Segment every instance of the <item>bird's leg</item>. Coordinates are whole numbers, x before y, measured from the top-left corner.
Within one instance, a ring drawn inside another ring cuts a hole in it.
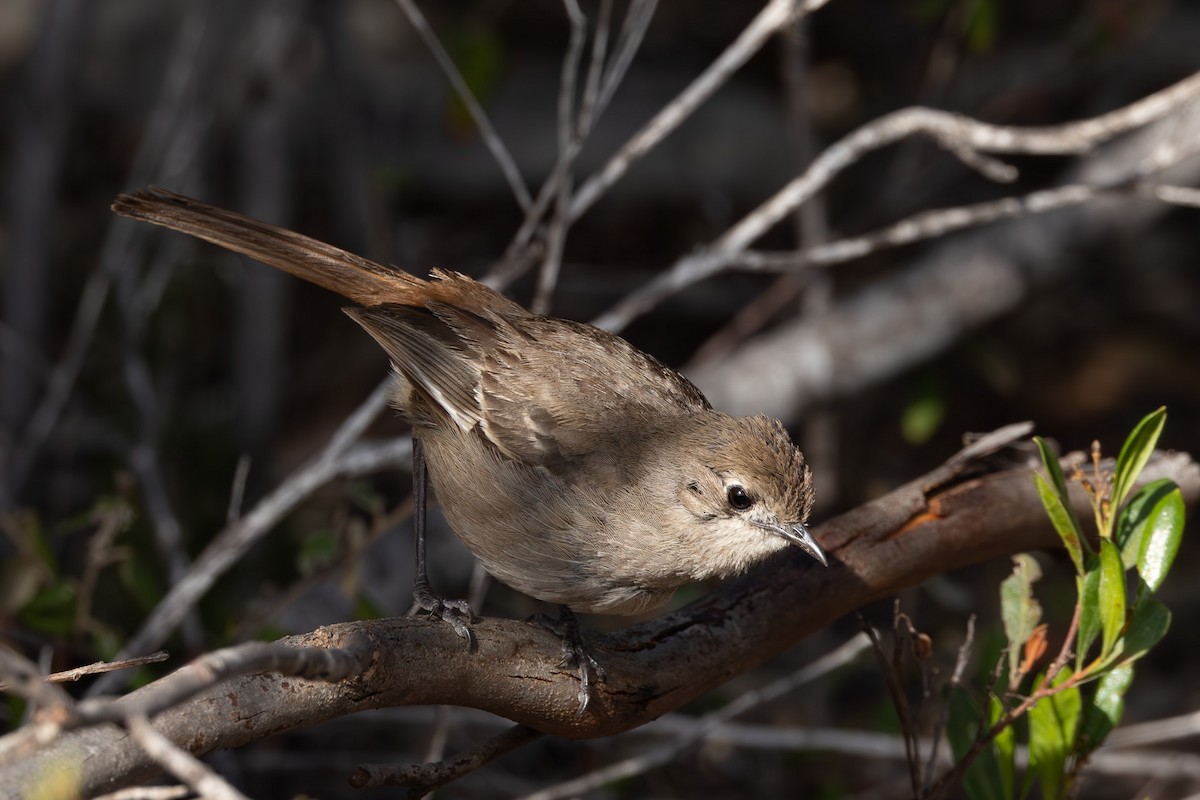
[[[467,640],[469,650],[474,650],[476,645],[475,637],[469,625],[475,618],[468,602],[464,600],[447,600],[433,592],[428,577],[426,555],[426,514],[428,479],[422,443],[414,436],[413,441],[413,514],[416,560],[413,590],[414,602],[408,614],[413,615],[422,612],[438,617],[452,626],[457,634]]]
[[[605,679],[604,669],[589,653],[583,640],[582,633],[576,615],[568,606],[559,606],[560,615],[557,621],[539,613],[534,620],[561,638],[563,666],[576,666],[579,671],[580,686],[578,696],[579,704],[576,716],[582,716],[588,707],[592,696],[591,687],[596,681]]]

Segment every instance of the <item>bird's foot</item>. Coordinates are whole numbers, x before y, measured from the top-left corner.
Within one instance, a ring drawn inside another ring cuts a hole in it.
[[[476,618],[467,600],[441,598],[427,586],[414,586],[414,602],[408,613],[409,616],[425,615],[439,618],[451,626],[458,635],[467,641],[468,650],[473,652],[478,644],[470,625]]]
[[[576,716],[582,718],[592,698],[592,687],[596,682],[605,680],[605,670],[590,654],[584,642],[578,621],[574,613],[565,606],[560,606],[560,618],[553,619],[541,614],[533,618],[535,622],[561,638],[562,658],[560,666],[577,666],[580,683]]]

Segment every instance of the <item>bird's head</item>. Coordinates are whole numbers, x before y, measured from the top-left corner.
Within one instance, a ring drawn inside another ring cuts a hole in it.
[[[739,418],[711,411],[680,440],[686,444],[678,464],[680,468],[676,496],[687,524],[689,545],[698,554],[692,565],[694,578],[724,577],[744,571],[771,554],[794,544],[825,566],[826,557],[805,526],[815,500],[811,472],[802,455],[779,421],[762,416]]]

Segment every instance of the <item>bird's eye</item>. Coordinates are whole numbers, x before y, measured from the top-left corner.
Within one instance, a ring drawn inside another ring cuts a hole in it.
[[[734,484],[727,489],[727,500],[730,506],[736,510],[745,510],[749,508],[753,505],[754,501],[742,486]]]

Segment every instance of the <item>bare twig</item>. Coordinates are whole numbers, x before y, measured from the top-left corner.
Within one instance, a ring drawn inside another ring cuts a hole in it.
[[[557,134],[559,153],[566,152],[576,135],[575,104],[577,78],[586,37],[587,21],[576,0],[562,0],[570,26],[570,32],[567,50],[563,60],[560,77],[560,86],[557,105]]]
[[[572,164],[581,140],[577,135],[574,110],[577,76],[586,36],[586,19],[575,0],[563,0],[571,30],[569,41],[561,72],[557,113],[559,163]],[[569,202],[573,185],[568,172],[558,181],[556,211],[547,235],[547,243],[534,296],[530,308],[534,313],[544,314],[549,311],[561,264],[569,223],[564,214],[564,210]]]
[[[731,722],[708,734],[708,739],[730,747],[795,752],[832,753],[877,760],[904,760],[907,752],[903,737],[871,731],[813,727],[797,727]],[[1121,751],[1107,743],[1091,757],[1084,774],[1131,776],[1159,776],[1174,779],[1200,779],[1200,758],[1195,753],[1156,751]],[[685,735],[695,727],[696,720],[672,713],[631,733],[628,738]],[[1015,762],[1021,766],[1029,764],[1027,747],[1019,746],[1014,751]],[[935,742],[929,738],[921,738],[918,744],[923,751],[934,752]],[[944,753],[936,757],[933,766],[950,767],[949,755]],[[1112,737],[1125,729],[1118,728]]]
[[[156,730],[145,716],[135,715],[127,719],[126,726],[131,736],[156,763],[192,788],[196,793],[209,800],[249,800],[246,795],[242,794],[205,764],[176,745]]]
[[[88,541],[88,553],[80,581],[74,623],[75,631],[82,632],[92,629],[91,609],[97,581],[101,571],[118,559],[113,546],[117,536],[127,530],[133,519],[133,510],[121,499],[94,510],[92,516],[97,528]]]
[[[897,703],[908,753],[908,762],[910,782],[914,797],[918,797],[922,783],[921,754],[917,726],[920,719],[924,700],[928,692],[928,678],[925,664],[918,661],[915,665],[921,679],[922,692],[915,705],[909,703],[908,695],[903,686],[906,659],[912,654],[912,646],[916,639],[916,632],[910,618],[901,612],[899,597],[894,601],[892,630],[893,644],[889,673],[896,676],[901,700]]]
[[[677,97],[662,109],[612,157],[601,171],[588,179],[577,192],[569,210],[569,220],[576,221],[627,172],[630,166],[648,152],[705,102],[774,34],[793,19],[795,15],[809,13],[823,5],[828,0],[772,0],[767,5],[718,58]]]
[[[457,779],[478,769],[500,756],[526,745],[544,736],[540,731],[525,725],[515,725],[447,761],[429,764],[411,765],[361,764],[350,778],[350,784],[356,788],[372,788],[382,786],[409,786],[409,797],[421,797],[436,788]]]
[[[1066,202],[1054,216],[1041,216],[1018,227],[1012,222],[942,243],[911,262],[905,269],[838,299],[833,309],[819,320],[791,320],[739,348],[736,359],[725,358],[686,370],[714,405],[732,413],[766,413],[789,422],[817,402],[851,394],[889,377],[940,350],[966,330],[1009,311],[1030,293],[1068,273],[1076,264],[1064,251],[1078,248],[1080,242],[1107,236],[1116,228],[1134,236],[1167,211],[1165,205],[1100,203],[1086,208]],[[1075,192],[1080,197],[1096,191],[1089,183],[1109,182],[1109,196],[1122,191],[1114,176],[1135,174],[1163,132],[1155,125],[1123,140],[1099,157],[1082,161],[1062,194],[1041,195],[1052,202],[1068,201]],[[1173,180],[1191,180],[1199,171],[1194,161],[1177,166]],[[752,388],[737,378],[746,374],[760,375],[770,384],[756,383]]]
[[[370,663],[375,646],[364,633],[356,632],[347,637],[347,641],[337,648],[311,646],[299,647],[276,643],[250,642],[214,651],[204,655],[159,681],[154,692],[117,699],[95,698],[82,701],[76,707],[76,718],[80,723],[119,722],[133,716],[152,717],[189,699],[232,677],[272,672],[285,676],[330,682],[335,682],[359,675]]]
[[[5,692],[15,693],[39,706],[55,709],[70,709],[73,705],[73,700],[60,688],[47,682],[37,665],[6,646],[0,646],[0,688]]]
[[[131,787],[95,797],[95,800],[181,800],[193,794],[192,789],[185,785],[175,786],[151,786]]]
[[[162,650],[143,656],[107,662],[101,661],[91,664],[50,674],[46,677],[47,681],[57,683],[74,682],[85,676],[96,674],[101,674],[117,670],[134,668],[148,664],[162,662],[168,659],[170,654],[166,651]]]
[[[341,424],[325,447],[317,460],[328,461],[339,457],[358,441],[362,434],[387,406],[394,384],[394,379],[389,374],[360,404]]]
[[[907,758],[902,736],[881,733],[877,731],[730,721],[708,733],[704,741],[725,747],[765,751],[823,754],[840,754],[874,760],[901,761]],[[1200,756],[1180,751],[1144,750],[1124,750],[1110,746],[1111,738],[1126,729],[1119,727],[1092,757],[1083,775],[1160,776],[1172,779],[1200,777]],[[597,741],[594,748],[608,751],[621,742],[630,750],[640,751],[669,739],[690,735],[700,720],[684,713],[670,713],[617,738]],[[436,709],[416,706],[378,710],[368,719],[382,730],[393,731],[401,725],[424,731],[431,725]],[[457,720],[486,735],[508,728],[509,723],[493,715],[469,709],[457,709]],[[360,716],[330,722],[326,726],[334,738],[342,728],[361,734],[368,718]],[[1017,766],[1028,765],[1028,751],[1019,745],[1013,753]],[[341,752],[329,752],[330,764],[343,764],[354,756]],[[934,766],[951,766],[949,755],[941,750]],[[934,744],[930,738],[921,738],[921,752],[931,752]],[[252,763],[256,756],[247,754]]]
[[[1176,186],[1157,184],[1151,184],[1141,187],[1141,191],[1147,192],[1157,199],[1171,204],[1195,208],[1200,206],[1200,189],[1189,187]]]
[[[825,150],[803,173],[701,251],[681,258],[665,273],[628,296],[593,322],[599,327],[617,331],[667,297],[726,268],[751,243],[831,181],[838,174],[867,153],[905,137],[919,134],[929,136],[959,157],[968,150],[1013,153],[1067,155],[1087,152],[1101,141],[1156,120],[1192,101],[1200,91],[1200,72],[1180,82],[1118,110],[1091,119],[1056,126],[1029,128],[991,125],[956,114],[919,107],[900,110],[868,123]],[[582,187],[575,201],[584,193]]]
[[[125,328],[123,361],[126,390],[137,412],[137,432],[125,456],[137,476],[156,542],[159,556],[166,563],[168,580],[172,584],[182,579],[190,567],[189,552],[185,544],[182,524],[175,513],[164,475],[160,469],[159,442],[161,437],[160,404],[151,369],[144,353],[146,325],[150,309],[136,302],[138,281],[130,268],[119,272],[117,276],[117,297]],[[183,638],[188,650],[201,649],[204,645],[203,630],[196,615],[190,614],[184,619]],[[175,244],[158,254],[158,260],[173,259]]]
[[[730,353],[784,310],[793,308],[800,294],[805,293],[799,313],[819,315],[828,309],[832,288],[827,279],[814,279],[814,273],[790,270],[755,297],[736,309],[730,319],[700,345],[692,356],[692,363],[702,363]],[[808,101],[809,59],[808,27],[803,16],[780,36],[783,45],[780,70],[784,85],[787,136],[797,169],[811,162],[818,152],[816,134]],[[816,498],[818,506],[834,507],[838,496],[838,450],[834,445],[832,412],[817,409],[805,419],[800,441],[816,475],[821,475],[821,486]],[[798,252],[807,253],[829,240],[829,226],[822,197],[818,196],[797,208],[792,218]]]
[[[538,247],[533,238],[553,199],[560,207],[570,201],[570,190],[561,187],[569,178],[571,169],[583,146],[636,53],[655,7],[655,0],[636,0],[627,11],[623,30],[612,65],[604,76],[600,96],[590,103],[589,89],[585,88],[584,105],[575,134],[565,148],[560,146],[557,160],[509,245],[501,262],[489,272],[483,281],[494,287],[506,285],[527,269],[538,256],[544,257],[549,247]],[[602,47],[600,37],[602,29],[598,26],[594,48],[592,69],[596,67]],[[603,32],[607,31],[607,14],[601,9]],[[566,220],[566,212],[559,210],[557,214],[561,219]],[[589,86],[596,80],[589,74]],[[571,221],[564,221],[559,226],[569,225]]]
[[[98,259],[98,266],[89,277],[80,298],[62,356],[55,366],[43,395],[8,466],[6,479],[0,486],[0,507],[5,503],[4,491],[14,496],[26,480],[42,447],[60,418],[84,363],[115,275],[119,274],[132,257],[132,246],[137,228],[127,223],[115,221],[109,228]],[[194,128],[203,126],[188,115],[195,103],[196,75],[202,74],[205,61],[200,55],[206,27],[205,4],[193,4],[170,50],[174,55],[166,70],[158,99],[129,172],[130,184],[148,184],[155,175],[176,173],[192,158],[197,135]]]
[[[241,515],[243,500],[252,460],[248,454],[243,453],[238,460],[233,477],[226,517],[226,524],[233,524]]]
[[[60,687],[45,680],[39,666],[6,646],[0,645],[0,688],[7,693],[12,693],[29,700],[28,721],[15,732],[0,739],[0,767],[19,762],[56,738],[65,726],[75,721],[73,698]]]
[[[612,61],[604,76],[595,105],[595,111],[590,121],[594,123],[608,106],[617,89],[621,84],[644,37],[657,6],[657,0],[633,0],[627,10]]]
[[[920,778],[918,771],[919,759],[919,746],[915,720],[911,714],[903,684],[903,673],[898,664],[889,660],[877,633],[862,614],[857,613],[858,621],[863,635],[867,637],[880,668],[893,703],[901,729],[907,764],[909,768],[909,778],[914,797],[919,796]]]
[[[5,215],[5,292],[0,297],[0,317],[9,331],[31,349],[40,350],[47,345],[48,304],[55,268],[55,195],[66,156],[69,130],[77,112],[74,100],[81,71],[77,56],[95,6],[78,0],[66,0],[45,6],[41,27],[22,68],[15,99],[21,110],[7,122],[2,198]],[[35,390],[19,361],[0,360],[0,420],[12,431],[24,424],[33,405]]]
[[[528,212],[532,203],[527,187],[513,158],[457,67],[447,53],[414,0],[395,0],[429,49],[478,128],[485,143],[500,167],[520,208]]]
[[[279,520],[319,488],[337,477],[359,475],[406,464],[411,457],[411,438],[407,436],[376,444],[364,444],[348,449],[348,431],[365,426],[369,420],[368,410],[379,405],[380,390],[376,389],[347,420],[333,437],[320,457],[295,471],[250,511],[218,534],[193,564],[188,574],[172,587],[151,613],[138,632],[125,645],[121,655],[145,651],[159,646],[218,579],[255,543],[268,533]],[[113,690],[122,678],[115,673],[101,677],[91,688],[89,696]]]
[[[867,632],[852,638],[836,649],[803,668],[758,690],[749,691],[717,711],[706,714],[671,742],[592,772],[526,796],[523,800],[556,800],[573,797],[595,790],[612,782],[629,778],[671,762],[683,751],[701,741],[730,720],[755,708],[778,700],[796,689],[844,666],[858,657],[872,643]]]
[[[764,316],[762,312],[773,306],[779,310],[801,295],[797,312],[806,318],[819,319],[833,306],[833,279],[826,275],[813,280],[811,275],[788,274],[777,280],[754,301],[746,304],[735,314],[726,331],[719,331],[701,347],[716,349],[724,345],[727,352],[736,348],[740,341],[766,324],[775,315]],[[810,163],[819,151],[809,85],[810,49],[808,18],[801,16],[783,33],[781,67],[785,94],[787,127],[797,168]],[[819,479],[815,512],[840,505],[840,461],[842,449],[838,442],[838,412],[834,407],[811,410],[805,417],[799,437],[806,455]],[[826,203],[818,196],[799,207],[791,217],[797,248],[810,248],[825,243],[831,237]]]
[[[940,747],[949,715],[950,703],[947,699],[939,709],[930,740],[927,742],[928,754],[924,767],[919,797],[928,794],[928,778],[932,775],[937,764],[950,758],[949,753],[943,760],[940,755]],[[965,637],[958,650],[954,668],[948,686],[951,694],[961,686],[964,673],[969,663],[974,642],[976,615],[973,613],[968,616]]]
[[[1200,711],[1193,711],[1182,715],[1126,726],[1113,731],[1105,740],[1104,747],[1118,748],[1123,747],[1137,747],[1185,738],[1190,738],[1200,734]]]
[[[599,100],[600,82],[603,75],[612,13],[612,0],[600,0],[595,29],[593,36],[591,56],[583,91],[575,134],[577,138],[584,139],[590,133]]]
[[[741,271],[766,273],[793,272],[809,268],[833,266],[886,249],[943,236],[955,231],[979,226],[1004,219],[1013,219],[1077,205],[1103,197],[1142,196],[1184,206],[1200,206],[1200,189],[1149,183],[1130,184],[1122,181],[1110,186],[1073,184],[985,202],[922,212],[876,231],[787,253],[778,253],[747,250],[735,257],[728,265]]]

